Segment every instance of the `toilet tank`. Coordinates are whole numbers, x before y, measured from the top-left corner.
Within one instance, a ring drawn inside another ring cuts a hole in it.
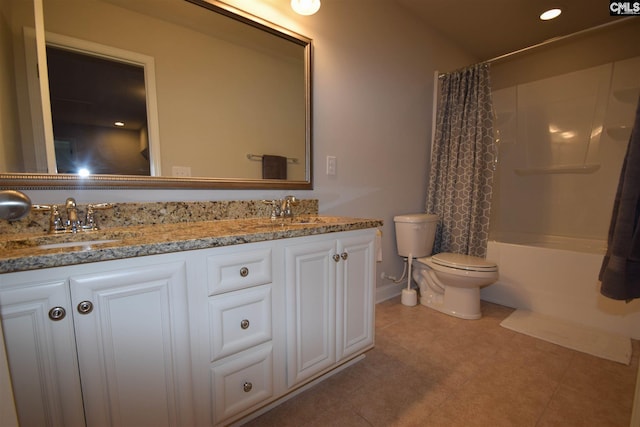
[[[421,214],[410,214],[395,216],[394,218],[396,234],[396,239],[398,254],[403,257],[408,257],[410,255],[415,258],[430,256],[432,253],[436,229],[439,219],[437,215],[420,213]]]

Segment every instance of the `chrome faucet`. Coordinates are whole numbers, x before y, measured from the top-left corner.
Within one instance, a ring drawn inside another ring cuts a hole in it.
[[[297,205],[298,202],[295,196],[286,196],[285,198],[281,200],[281,217],[286,218],[293,218],[294,214],[293,215],[292,207],[293,205]]]
[[[296,197],[290,195],[280,200],[263,200],[263,203],[268,204],[272,207],[270,216],[271,220],[290,218],[294,217],[292,206],[297,205],[298,201]]]
[[[33,205],[33,210],[46,211],[50,211],[49,230],[49,234],[64,233],[76,233],[80,231],[94,231],[99,229],[96,221],[95,214],[95,210],[112,208],[113,204],[109,203],[93,204],[88,204],[85,216],[84,221],[80,219],[78,208],[75,199],[70,197],[65,202],[65,208],[67,215],[67,220],[63,221],[60,212],[59,206],[55,204],[49,205]]]

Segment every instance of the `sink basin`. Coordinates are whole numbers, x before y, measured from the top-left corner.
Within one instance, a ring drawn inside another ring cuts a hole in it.
[[[338,217],[320,216],[298,216],[291,218],[278,218],[273,220],[265,219],[252,220],[250,228],[254,230],[260,230],[264,229],[269,230],[277,230],[283,227],[300,225],[298,226],[315,226],[336,224],[340,224],[345,222],[343,218]]]
[[[98,240],[70,242],[53,243],[47,244],[41,244],[34,247],[40,249],[51,249],[71,247],[82,247],[89,250],[93,246],[104,244],[111,243],[119,241],[119,239],[104,239],[102,240]]]
[[[81,247],[84,249],[89,249],[95,246],[120,241],[125,239],[134,238],[140,235],[140,233],[128,231],[111,231],[105,230],[103,231],[87,232],[56,234],[51,234],[27,236],[23,235],[18,238],[14,238],[6,240],[0,240],[0,249],[8,250],[31,249],[47,250],[52,249],[74,247]]]
[[[343,218],[337,217],[315,216],[302,216],[298,217],[295,217],[290,221],[285,220],[285,224],[296,225],[313,225],[311,224],[324,225],[339,224],[344,222]]]

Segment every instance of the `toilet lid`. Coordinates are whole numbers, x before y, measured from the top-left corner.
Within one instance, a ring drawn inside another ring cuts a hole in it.
[[[466,270],[481,271],[497,271],[497,266],[495,263],[488,261],[483,258],[467,255],[451,253],[440,253],[432,256],[431,258],[434,263],[442,266]]]

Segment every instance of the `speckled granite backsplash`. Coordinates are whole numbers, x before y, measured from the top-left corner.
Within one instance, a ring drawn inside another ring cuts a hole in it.
[[[271,207],[260,200],[249,200],[247,201],[217,201],[171,202],[127,203],[115,203],[113,208],[96,212],[97,222],[101,229],[141,225],[164,224],[186,222],[208,221],[226,219],[233,219],[269,217],[271,212]],[[0,220],[0,234],[19,233],[46,233],[49,228],[49,222],[50,212],[32,211],[28,216],[19,221],[11,222]],[[294,215],[318,215],[318,199],[313,199],[300,200],[293,208]],[[84,218],[87,204],[77,199],[80,218]],[[60,200],[59,206],[63,219],[67,219],[64,211],[64,200]]]

